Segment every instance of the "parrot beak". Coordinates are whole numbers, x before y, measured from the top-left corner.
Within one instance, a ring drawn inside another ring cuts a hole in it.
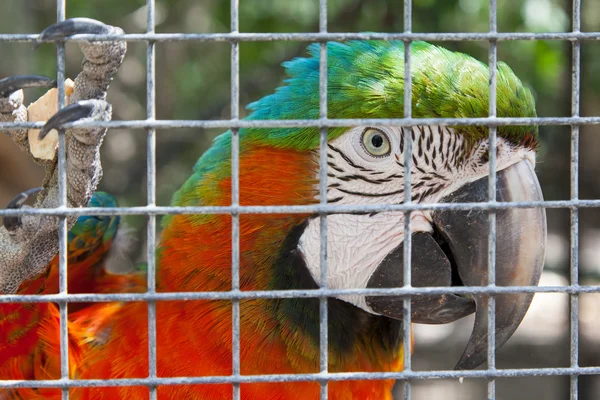
[[[437,286],[486,286],[488,282],[488,246],[489,218],[487,210],[441,210],[432,213],[433,233],[415,232],[412,236],[412,248],[411,283],[414,287]],[[496,210],[496,274],[495,285],[500,286],[534,286],[538,284],[544,264],[546,241],[546,217],[544,208],[511,208]],[[442,295],[412,295],[411,318],[414,323],[438,324],[451,322],[475,312],[475,324],[465,351],[455,369],[472,369],[483,363],[487,358],[488,295],[482,294],[463,296],[446,294]],[[543,201],[541,189],[531,162],[524,160],[497,173],[497,202],[510,202]],[[513,334],[522,320],[533,298],[533,293],[495,294],[495,349],[500,348]],[[403,283],[403,245],[391,252],[379,266],[368,282],[367,287],[401,287]],[[446,203],[486,202],[488,198],[488,177],[466,184],[440,201]],[[395,319],[403,319],[403,302],[400,296],[367,296],[367,304],[376,312]]]

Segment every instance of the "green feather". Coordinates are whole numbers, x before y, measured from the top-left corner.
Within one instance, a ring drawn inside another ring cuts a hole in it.
[[[345,43],[328,43],[328,118],[402,118],[404,105],[404,43],[396,41],[353,41]],[[489,108],[489,67],[465,54],[454,52],[423,42],[413,42],[411,50],[412,95],[412,115],[416,118],[464,118],[487,117]],[[315,119],[319,117],[319,46],[315,44],[309,47],[312,58],[300,58],[284,63],[290,78],[285,81],[287,85],[277,89],[275,93],[249,105],[254,112],[247,118],[253,120],[298,119]],[[499,62],[497,73],[497,117],[536,117],[534,97],[506,64]],[[318,147],[318,130],[314,128],[284,128],[280,129],[250,129],[246,131],[247,140],[260,142],[277,147],[290,147],[307,150]],[[536,136],[537,128],[533,126],[507,126],[498,128],[498,135],[519,144],[529,135]],[[480,139],[488,136],[487,127],[465,126],[457,129],[471,139]],[[346,128],[337,128],[330,131],[330,140],[342,134]]]
[[[120,220],[120,216],[80,216],[69,232],[68,235],[69,251],[74,252],[79,252],[85,250],[90,251],[95,250],[100,241],[104,244],[112,241],[115,237],[119,226]],[[88,207],[105,207],[110,208],[119,206],[116,200],[111,194],[103,192],[95,192],[89,202]]]
[[[404,91],[404,43],[397,41],[352,41],[345,43],[328,43],[328,118],[402,118]],[[424,42],[415,42],[411,44],[412,100],[412,115],[416,118],[463,118],[488,116],[489,86],[489,71],[487,65],[467,55]],[[303,119],[317,119],[319,115],[319,44],[314,44],[308,47],[311,57],[299,58],[283,63],[289,77],[275,92],[247,106],[252,111],[247,120]],[[215,139],[215,143],[197,162],[192,176],[173,198],[173,205],[190,205],[211,204],[214,196],[218,196],[216,182],[230,175],[231,132],[227,131]],[[241,152],[248,146],[262,145],[306,151],[318,148],[319,133],[317,128],[253,128],[239,130]],[[499,61],[497,71],[497,117],[536,117],[534,97],[506,64]],[[497,134],[517,145],[536,146],[537,126],[500,126]],[[480,126],[460,126],[455,128],[471,141],[487,138],[489,128]],[[329,131],[330,140],[340,136],[347,128],[336,128]]]

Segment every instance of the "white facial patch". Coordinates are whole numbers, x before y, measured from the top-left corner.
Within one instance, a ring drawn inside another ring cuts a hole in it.
[[[411,200],[417,203],[435,203],[464,185],[489,175],[489,165],[486,157],[488,144],[486,139],[467,148],[462,135],[456,134],[452,128],[436,126],[424,126],[404,130],[400,127],[359,127],[351,129],[328,144],[328,181],[327,202],[334,204],[401,204],[404,200],[404,155],[403,132],[412,136],[411,172]],[[334,214],[327,217],[327,257],[328,289],[366,288],[368,281],[379,265],[404,240],[404,212],[381,212],[366,214]],[[319,283],[321,274],[320,257],[320,216],[310,220],[298,243],[298,247],[314,280]],[[535,151],[513,145],[502,138],[497,138],[497,170],[501,170],[525,159],[535,164]],[[432,232],[430,213],[426,211],[411,213],[411,232]],[[339,296],[339,298],[376,315],[366,304],[364,295]]]
[[[365,288],[371,276],[384,258],[404,241],[404,220],[405,216],[403,212],[383,212],[372,215],[344,214],[331,215],[327,217],[327,248],[328,288],[333,289]],[[314,279],[318,282],[321,275],[320,258],[321,237],[320,232],[320,216],[309,221],[307,226],[299,241],[298,247],[303,254],[306,264]],[[413,213],[411,220],[411,231],[432,232],[432,227],[422,213]],[[350,296],[340,296],[339,298],[360,307],[369,312],[374,313],[366,304],[364,296],[354,295]]]

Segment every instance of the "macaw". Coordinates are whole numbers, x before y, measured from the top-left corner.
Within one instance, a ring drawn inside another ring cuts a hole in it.
[[[411,199],[415,204],[487,201],[489,165],[488,127],[427,125],[410,127],[381,125],[330,128],[327,147],[327,204],[403,204],[405,140],[412,139]],[[307,128],[239,129],[239,201],[241,205],[303,205],[319,203],[319,129]],[[307,214],[241,214],[240,223],[240,290],[317,289],[320,275],[320,215]],[[69,304],[69,374],[72,379],[143,378],[148,376],[148,310],[146,302]],[[281,299],[245,299],[240,301],[241,375],[319,373],[319,298],[285,298]],[[327,44],[327,105],[329,118],[399,118],[403,117],[404,44],[396,41],[353,41]],[[488,211],[441,209],[411,212],[412,252],[412,286],[480,286],[488,283]],[[404,211],[332,213],[327,216],[328,285],[331,289],[403,287]],[[230,300],[157,301],[156,305],[157,371],[158,377],[231,376],[232,372],[232,306]],[[328,298],[328,372],[402,371],[403,349],[403,296],[343,295]],[[204,215],[183,214],[164,216],[157,255],[157,292],[231,291],[232,216],[226,214]],[[412,115],[416,118],[467,118],[488,116],[489,67],[469,56],[423,42],[411,43]],[[59,314],[56,304],[0,304],[0,379],[60,379]],[[80,217],[68,235],[68,292],[146,292],[145,271],[116,276],[104,267],[119,224],[119,217]],[[543,208],[497,208],[496,286],[537,285],[543,267],[546,237],[546,220]],[[496,155],[497,201],[542,201],[542,194],[534,169],[538,141],[537,126],[498,126]],[[283,63],[289,77],[275,92],[249,105],[249,120],[307,119],[319,118],[319,46],[311,44],[308,56]],[[483,295],[412,295],[411,321],[439,325],[476,313],[473,332],[457,369],[475,368],[487,359],[487,297]],[[227,131],[199,158],[190,177],[173,196],[172,206],[230,206],[232,131]],[[502,117],[535,117],[534,97],[505,63],[497,63],[497,116]],[[319,382],[241,383],[241,399],[319,399]],[[532,293],[496,294],[496,346],[504,344],[518,327],[532,300]],[[334,380],[328,384],[329,399],[392,399],[393,380]],[[156,388],[159,399],[231,399],[232,384],[163,385]],[[149,389],[142,387],[70,388],[71,399],[148,399]],[[17,293],[57,293],[56,259],[40,274],[22,282]],[[48,121],[43,133],[68,121],[91,117],[97,109],[81,98]],[[48,28],[56,37],[101,31],[101,22],[71,19]],[[61,391],[50,387],[0,391],[0,398],[60,398]],[[90,205],[113,206],[114,198],[97,191]],[[27,223],[17,217],[5,218],[5,229],[20,230]],[[11,206],[20,208],[23,198]]]

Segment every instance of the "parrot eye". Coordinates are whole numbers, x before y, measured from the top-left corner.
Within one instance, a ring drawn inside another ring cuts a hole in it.
[[[390,141],[387,135],[382,131],[378,129],[372,128],[367,128],[363,131],[361,142],[364,149],[371,155],[375,157],[383,157],[389,155],[391,151]]]

